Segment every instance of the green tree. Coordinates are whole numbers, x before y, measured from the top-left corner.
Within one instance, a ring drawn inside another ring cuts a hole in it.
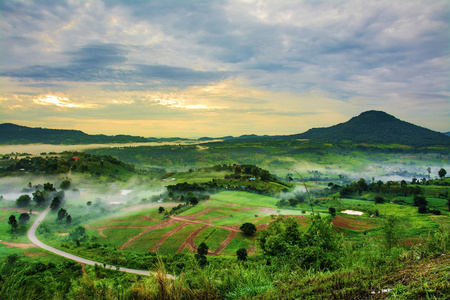
[[[164,207],[160,206],[158,209],[159,213],[161,213],[165,211]]]
[[[72,219],[71,215],[68,215],[66,218],[66,225],[69,226],[71,225]]]
[[[414,195],[413,202],[414,202],[414,206],[427,206],[428,203],[425,197],[420,195]]]
[[[64,220],[68,215],[67,211],[63,208],[61,208],[58,212],[57,221],[60,222]]]
[[[12,235],[14,231],[18,226],[18,224],[15,216],[13,215],[11,215],[8,220],[8,223],[11,227],[11,233]]]
[[[442,179],[446,176],[447,173],[445,169],[441,168],[438,172],[439,177]]]
[[[29,206],[30,202],[31,202],[31,198],[30,196],[25,194],[26,195],[21,195],[16,201],[16,205],[19,207],[25,207]]]
[[[420,205],[418,208],[418,213],[423,213],[421,214],[426,213],[428,212],[428,209],[426,205]]]
[[[43,191],[37,190],[31,195],[33,195],[33,199],[38,207],[43,206],[46,200],[45,194],[46,195]]]
[[[59,197],[54,197],[50,205],[50,208],[53,210],[51,211],[56,211],[60,206],[61,202]]]
[[[86,229],[85,228],[81,226],[78,226],[72,230],[69,234],[69,239],[75,242],[76,242],[77,246],[79,246],[81,242],[87,239]]]
[[[374,200],[375,204],[381,204],[385,202],[385,199],[382,197],[378,195],[376,196],[375,196]]]
[[[30,215],[27,213],[22,213],[19,217],[19,223],[20,225],[24,225],[26,222],[30,220]]]
[[[336,209],[332,207],[329,208],[329,213],[332,215],[330,216],[334,216],[332,217],[336,216]]]
[[[44,191],[49,191],[49,192],[53,191],[57,191],[56,190],[53,185],[52,183],[46,182],[48,183],[44,183],[43,188],[44,186]]]
[[[198,247],[197,249],[197,253],[200,255],[207,255],[208,253],[209,247],[205,244],[207,243],[202,242]]]
[[[255,225],[252,223],[247,223],[249,222],[242,224],[239,229],[246,235],[249,236],[253,236],[256,231],[257,230]]]
[[[208,253],[209,247],[203,242],[198,246],[197,250],[197,254],[195,254],[195,258],[200,266],[203,267],[208,264],[206,256]]]
[[[248,254],[246,249],[245,248],[242,248],[238,249],[236,253],[238,260],[243,261],[247,260],[247,258]]]
[[[60,187],[60,188],[64,190],[68,190],[70,188],[71,184],[71,182],[69,178],[66,178],[61,182]]]
[[[193,206],[197,205],[199,201],[197,197],[193,196],[194,197],[189,197],[188,200],[189,203]]]

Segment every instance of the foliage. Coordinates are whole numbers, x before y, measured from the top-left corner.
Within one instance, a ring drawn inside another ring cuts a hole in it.
[[[241,261],[245,261],[247,260],[248,252],[247,254],[247,249],[243,248],[241,248],[236,251],[237,259]]]
[[[79,246],[81,241],[83,241],[87,239],[88,237],[86,233],[86,229],[82,226],[77,226],[76,228],[72,230],[69,234],[69,238],[77,243],[77,246]]]
[[[252,223],[247,222],[247,223],[242,224],[239,229],[245,234],[245,235],[250,236],[254,235],[257,229],[255,225]]]
[[[18,220],[19,221],[19,225],[23,225],[30,220],[30,215],[27,213],[21,213]]]
[[[66,178],[61,182],[60,187],[60,188],[64,190],[68,190],[70,188],[71,184],[71,180],[68,178]]]
[[[13,215],[11,215],[8,220],[8,223],[11,227],[11,235],[14,231],[18,226],[18,224],[15,216]]]
[[[29,195],[25,194],[26,195],[21,195],[16,201],[17,208],[18,207],[28,207],[30,205],[31,199]]]
[[[447,173],[445,169],[441,168],[438,172],[438,174],[441,179],[445,177]]]
[[[270,256],[285,257],[289,260],[299,260],[301,266],[320,269],[335,269],[338,265],[339,254],[342,246],[342,238],[334,231],[333,226],[327,219],[316,216],[312,218],[311,223],[305,231],[301,231],[298,223],[292,218],[286,218],[279,216],[274,219],[269,225],[267,230],[261,232],[259,239],[259,244],[264,254]]]
[[[68,216],[68,212],[63,208],[62,208],[58,211],[57,220],[59,222],[60,222],[67,218]]]

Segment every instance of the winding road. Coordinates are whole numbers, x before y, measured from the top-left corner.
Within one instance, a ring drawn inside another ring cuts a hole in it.
[[[36,234],[36,230],[39,225],[46,216],[50,210],[50,206],[43,211],[35,222],[31,227],[28,233],[28,237],[30,241],[37,246],[44,249],[59,255],[78,262],[90,265],[98,265],[103,266],[103,263],[98,262],[80,257],[60,250],[43,243],[37,239]],[[110,265],[106,265],[105,268],[122,271],[123,272],[132,273],[140,275],[146,275],[144,276],[154,275],[154,273],[152,272],[141,270],[125,268],[126,267],[118,267]],[[174,277],[171,275],[167,274],[167,277],[172,278]]]

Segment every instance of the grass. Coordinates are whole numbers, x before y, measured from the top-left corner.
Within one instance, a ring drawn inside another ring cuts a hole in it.
[[[206,228],[202,231],[194,238],[194,242],[197,246],[203,242],[207,244],[209,248],[210,251],[213,251],[219,247],[222,243],[228,237],[230,233],[228,230],[216,227],[209,227],[207,228]]]
[[[214,195],[214,200],[226,203],[233,203],[240,204],[248,206],[267,207],[276,209],[275,205],[278,200],[277,198],[245,192],[233,191],[224,191]]]
[[[145,228],[108,228],[103,230],[103,234],[107,236],[107,238],[100,236],[97,240],[100,244],[107,243],[115,247],[119,248],[123,245],[129,241],[129,239],[137,235],[145,230]]]
[[[236,251],[241,248],[244,248],[248,250],[251,246],[255,247],[256,246],[255,237],[251,237],[247,236],[240,232],[236,234],[236,236],[227,246],[222,252],[223,254],[232,255],[236,255]]]
[[[143,235],[139,238],[130,243],[127,249],[131,249],[134,251],[143,252],[147,252],[151,251],[162,238],[166,234],[177,227],[182,223],[176,222],[164,228],[160,229],[153,230]]]
[[[196,224],[190,224],[185,227],[181,230],[177,232],[176,232],[169,237],[163,242],[158,251],[159,253],[163,253],[165,254],[167,253],[172,254],[176,252],[186,240],[192,232],[202,227],[204,225]]]

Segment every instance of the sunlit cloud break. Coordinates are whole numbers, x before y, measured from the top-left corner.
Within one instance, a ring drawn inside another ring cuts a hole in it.
[[[36,99],[33,100],[34,103],[40,105],[52,105],[60,107],[71,108],[94,108],[99,107],[98,105],[94,104],[77,104],[72,102],[69,98],[51,95],[46,95],[44,96],[40,96]]]
[[[189,104],[183,99],[168,99],[156,96],[150,96],[150,102],[151,100],[154,104],[161,105],[173,108],[189,109],[198,110],[220,109],[220,107],[214,106],[210,106],[203,104]]]

